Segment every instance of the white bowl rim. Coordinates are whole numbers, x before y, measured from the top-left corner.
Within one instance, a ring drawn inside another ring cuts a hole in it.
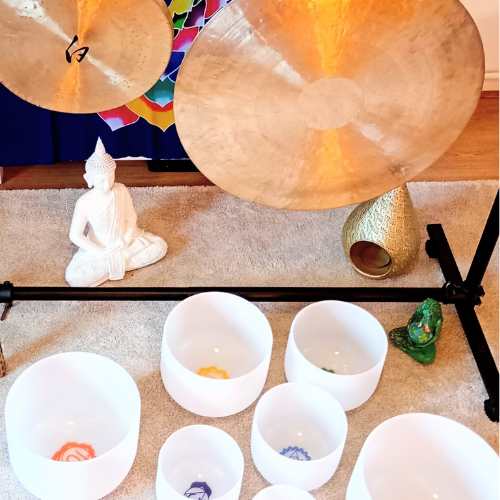
[[[158,469],[161,473],[162,478],[166,481],[169,486],[173,489],[169,482],[165,476],[161,463],[161,458],[168,443],[174,435],[182,433],[195,428],[202,429],[209,429],[212,431],[214,430],[225,435],[225,436],[230,438],[234,443],[238,451],[238,459],[240,463],[242,471],[242,477],[243,479],[245,465],[245,461],[243,453],[237,441],[228,433],[217,427],[209,425],[201,424],[196,424],[183,427],[173,432],[166,440],[162,446],[159,453],[158,458]],[[234,490],[238,485],[240,481],[237,481],[225,495],[230,492]]]
[[[327,391],[315,385],[304,382],[290,382],[288,383],[284,383],[273,387],[263,394],[257,403],[254,414],[254,420],[255,426],[267,448],[277,455],[278,459],[285,464],[290,459],[282,455],[270,446],[265,439],[259,427],[257,415],[261,402],[274,390],[282,387],[295,386],[306,386],[309,388],[315,388],[312,391],[317,390],[327,395],[332,400],[343,415],[343,421],[345,424],[345,432],[339,444],[335,448],[334,450],[327,455],[321,458],[308,461],[296,461],[301,466],[313,463],[318,464],[329,459],[333,455],[341,448],[345,445],[346,440],[348,433],[348,420],[345,411],[336,398]]]
[[[344,377],[353,379],[357,377],[363,376],[377,369],[381,363],[384,363],[388,352],[388,340],[386,331],[377,318],[365,309],[350,302],[347,302],[335,300],[327,300],[313,303],[308,305],[299,311],[295,317],[290,328],[290,338],[302,359],[309,365],[319,371],[318,375],[328,377],[335,377],[340,378]],[[370,316],[379,325],[385,339],[383,356],[369,369],[355,374],[328,373],[321,369],[306,358],[298,346],[295,337],[295,324],[305,311],[309,309],[326,303],[335,304],[341,304],[347,308],[351,307],[358,311],[362,310],[364,314]]]
[[[39,366],[47,361],[57,357],[62,357],[68,355],[83,355],[100,358],[117,366],[126,374],[133,383],[139,404],[139,422],[140,424],[141,406],[141,402],[140,393],[134,380],[127,370],[126,370],[118,363],[103,355],[82,351],[71,351],[69,352],[59,353],[43,358],[27,367],[16,379],[11,386],[6,398],[4,414],[7,421],[7,411],[10,393],[12,388],[17,381],[24,377],[26,373],[36,366]],[[21,440],[17,438],[16,446],[20,446],[25,452],[42,461],[48,461],[54,464],[54,467],[71,467],[86,466],[90,460],[76,462],[64,462],[52,460],[51,458],[44,457],[34,452],[23,444]],[[104,459],[115,449],[123,443],[130,434],[130,430],[122,440],[118,442],[115,446],[106,452],[96,457],[91,459],[92,463],[95,463]],[[17,436],[17,432],[13,434]]]
[[[273,344],[273,334],[271,326],[265,314],[251,302],[237,295],[225,292],[213,292],[200,292],[185,299],[175,306],[168,315],[164,327],[162,341],[162,352],[165,345],[178,367],[180,367],[188,377],[193,376],[193,380],[199,380],[200,377],[205,380],[207,384],[219,385],[224,384],[228,385],[238,383],[238,384],[247,377],[250,377],[264,365],[266,365],[272,354]],[[177,358],[171,348],[166,338],[166,333],[167,325],[171,316],[172,312],[183,304],[196,298],[201,295],[205,296],[207,295],[230,296],[243,301],[247,303],[257,310],[263,317],[265,319],[268,326],[266,343],[270,343],[270,352],[264,356],[263,360],[254,368],[249,372],[243,375],[237,377],[233,377],[229,379],[213,379],[208,377],[204,377],[186,368]]]
[[[366,439],[361,450],[359,458],[363,459],[362,468],[363,479],[365,482],[366,487],[369,492],[368,484],[366,484],[366,476],[365,472],[366,460],[364,459],[364,455],[367,448],[375,438],[378,431],[392,424],[396,420],[409,420],[417,418],[432,420],[438,420],[444,423],[453,425],[470,434],[472,434],[485,445],[489,448],[496,458],[499,458],[495,451],[484,439],[471,429],[464,425],[450,418],[435,414],[422,412],[418,413],[408,413],[397,415],[386,420],[374,428]]]

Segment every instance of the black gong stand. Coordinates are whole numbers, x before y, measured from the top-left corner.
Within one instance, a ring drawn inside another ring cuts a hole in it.
[[[499,198],[498,193],[466,279],[463,280],[442,227],[440,224],[427,225],[429,239],[426,243],[426,250],[429,257],[438,259],[446,282],[441,288],[325,288],[283,287],[244,288],[232,287],[151,288],[147,287],[135,288],[80,288],[58,287],[16,287],[8,281],[0,286],[0,302],[6,305],[1,318],[3,321],[15,301],[179,301],[196,294],[209,291],[220,291],[234,294],[255,302],[315,302],[325,300],[338,300],[352,302],[421,302],[428,298],[432,298],[444,304],[454,304],[489,397],[485,402],[484,407],[487,415],[492,421],[499,422],[499,372],[486,340],[475,311],[485,293],[481,284],[499,237]],[[6,374],[5,362],[0,347],[0,377]]]

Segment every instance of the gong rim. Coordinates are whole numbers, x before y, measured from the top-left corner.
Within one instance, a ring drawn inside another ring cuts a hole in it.
[[[356,17],[345,23],[348,35],[337,35],[337,45],[343,44],[347,55],[341,56],[334,71],[329,66],[322,72],[314,62],[321,45],[299,46],[298,41],[311,40],[311,33],[294,33],[301,23],[292,24],[283,12],[285,8],[299,10],[309,3],[305,0],[233,0],[210,20],[188,51],[179,72],[174,95],[174,110],[179,137],[190,158],[206,177],[225,191],[251,202],[276,208],[303,210],[319,210],[341,207],[372,199],[407,182],[434,163],[455,141],[468,123],[478,103],[484,78],[484,52],[479,32],[469,13],[458,0],[446,0],[436,6],[431,0],[415,3],[379,2],[392,12],[390,5],[418,5],[406,21],[396,18],[408,14],[403,7],[392,22],[378,13],[377,24],[371,12],[356,26]],[[363,42],[372,21],[381,43],[370,46]],[[325,92],[330,101],[334,92],[340,96],[334,103],[313,99]],[[283,34],[284,27],[275,19],[280,17],[288,22],[289,31]],[[335,9],[341,2],[331,0],[320,3]],[[323,51],[330,55],[327,42],[322,38]],[[405,62],[406,51],[413,52],[413,59]],[[314,60],[309,65],[300,50]],[[460,39],[452,38],[458,32],[462,33]],[[374,8],[375,2],[363,2]],[[351,1],[361,9],[361,2]]]

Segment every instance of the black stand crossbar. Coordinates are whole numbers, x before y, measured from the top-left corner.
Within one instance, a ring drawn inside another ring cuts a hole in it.
[[[499,199],[498,194],[488,220],[468,275],[464,283],[441,225],[432,224],[427,227],[429,239],[426,243],[426,250],[430,258],[438,258],[445,279],[445,283],[442,288],[398,288],[366,287],[349,288],[261,287],[240,288],[236,287],[128,288],[122,287],[106,288],[30,287],[18,287],[6,282],[0,286],[0,303],[6,304],[2,320],[15,301],[180,301],[196,294],[211,291],[220,291],[234,294],[254,302],[315,302],[325,300],[339,300],[351,302],[421,302],[428,298],[432,298],[444,304],[454,304],[489,397],[485,404],[485,411],[491,420],[499,422],[499,372],[494,360],[475,312],[475,306],[480,305],[484,291],[481,284],[499,236]],[[6,368],[0,345],[0,378],[6,374]]]
[[[120,288],[78,288],[56,287],[15,287],[9,283],[4,283],[0,288],[0,302],[29,301],[180,301],[197,294],[212,291],[224,292],[233,294],[254,302],[314,302],[324,300],[339,300],[353,302],[421,302],[428,298],[433,298],[438,301],[446,304],[467,301],[467,296],[459,291],[451,296],[445,288],[285,288],[281,287],[273,288],[205,287],[179,288]]]

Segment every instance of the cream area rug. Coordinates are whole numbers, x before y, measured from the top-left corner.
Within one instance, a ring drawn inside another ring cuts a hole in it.
[[[346,260],[341,245],[341,228],[353,207],[319,212],[289,212],[260,207],[234,198],[215,187],[131,188],[141,227],[166,239],[170,249],[163,262],[128,274],[125,280],[105,286],[419,286],[426,287],[441,286],[444,280],[437,262],[428,258],[423,248],[428,223],[442,223],[461,270],[465,275],[498,188],[497,182],[469,182],[465,183],[417,183],[408,185],[421,223],[422,245],[419,262],[408,276],[382,282],[372,282],[357,275]],[[34,498],[21,487],[10,467],[5,439],[3,408],[7,392],[18,376],[32,363],[58,352],[87,351],[110,357],[128,370],[138,385],[142,400],[142,419],[138,453],[133,468],[121,486],[106,498],[110,500],[154,500],[158,453],[166,438],[181,427],[194,424],[209,424],[221,428],[237,440],[246,458],[241,500],[250,500],[267,485],[253,465],[250,451],[250,433],[255,404],[239,415],[218,419],[199,418],[178,406],[166,393],[160,377],[160,351],[164,321],[176,303],[128,302],[52,302],[16,303],[5,321],[0,324],[0,335],[8,365],[8,376],[0,380],[0,498],[18,500]],[[498,450],[498,425],[489,421],[482,410],[486,393],[453,306],[445,306],[442,336],[437,345],[437,360],[425,367],[390,345],[381,381],[373,397],[361,407],[348,413],[348,438],[340,466],[331,480],[312,494],[316,500],[343,500],[353,467],[365,439],[375,427],[390,417],[409,412],[427,412],[449,417],[471,428]],[[76,249],[67,239],[74,205],[82,190],[49,190],[45,191],[0,191],[0,281],[8,280],[17,285],[65,286],[64,271]],[[284,382],[284,354],[292,319],[306,304],[263,304],[257,305],[269,318],[274,334],[273,354],[265,391]],[[496,251],[483,284],[487,295],[477,313],[496,359],[498,355],[498,255]],[[373,304],[359,304],[377,317],[387,331],[407,323],[417,304]]]

